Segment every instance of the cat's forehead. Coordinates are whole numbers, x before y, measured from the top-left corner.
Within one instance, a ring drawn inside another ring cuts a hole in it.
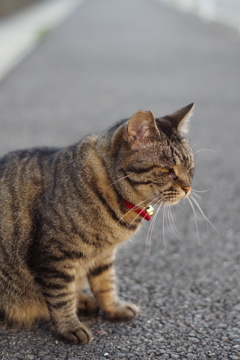
[[[166,142],[165,145],[162,150],[162,154],[164,158],[170,162],[175,165],[182,165],[187,166],[193,163],[193,154],[191,149],[186,139],[175,138],[174,140]]]

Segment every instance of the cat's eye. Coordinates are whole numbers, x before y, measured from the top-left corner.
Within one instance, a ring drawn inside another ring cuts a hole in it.
[[[178,177],[175,172],[174,169],[170,168],[171,169],[167,168],[161,168],[161,172],[171,176],[173,179],[173,180],[177,180],[178,178]]]
[[[162,168],[160,169],[162,173],[168,173],[169,171],[169,169],[167,168]]]

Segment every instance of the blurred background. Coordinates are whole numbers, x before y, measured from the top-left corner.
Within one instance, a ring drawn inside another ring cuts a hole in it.
[[[227,56],[219,46],[222,31],[224,36],[222,45],[239,41],[236,33],[239,25],[240,11],[238,0],[162,0],[162,2],[193,13],[187,20],[186,25],[177,22],[178,14],[169,17],[170,11],[166,8],[155,15],[153,9],[158,7],[157,0],[148,0],[150,11],[145,12],[142,0],[129,6],[126,0],[121,2],[92,1],[86,6],[82,17],[73,16],[71,23],[65,32],[64,25],[55,36],[53,30],[80,6],[84,1],[78,0],[1,0],[0,5],[0,78],[4,77],[31,51],[43,40],[50,35],[52,40],[44,43],[44,52],[38,51],[32,55],[32,61],[26,61],[21,69],[27,73],[20,80],[16,78],[11,101],[11,109],[16,109],[18,116],[18,134],[25,130],[20,126],[21,117],[28,118],[31,124],[35,123],[34,141],[25,138],[23,143],[12,134],[17,147],[27,145],[31,146],[42,141],[35,138],[42,132],[47,133],[45,143],[51,144],[53,136],[58,144],[66,143],[66,128],[70,124],[77,126],[76,132],[98,131],[102,128],[98,121],[89,122],[89,118],[104,117],[109,123],[124,116],[129,116],[139,108],[152,108],[158,117],[167,111],[171,111],[171,103],[176,99],[174,109],[192,101],[208,101],[211,109],[212,101],[210,94],[215,93],[218,98],[231,95],[225,93],[224,76],[231,76],[217,61],[212,70],[206,56]],[[191,33],[191,22],[199,26],[196,19],[199,15],[207,21],[197,34]],[[234,30],[224,31],[222,27],[209,20],[227,22]],[[2,150],[10,148],[11,141],[3,136]],[[33,71],[43,72],[35,81],[28,69],[33,66]],[[0,120],[5,123],[9,117],[15,118],[7,112]],[[90,127],[86,130],[82,127],[85,117]],[[225,59],[231,68],[232,57]],[[52,126],[58,121],[58,129],[51,130]],[[76,124],[76,118],[81,118],[81,125]],[[50,131],[57,131],[59,138],[53,135]],[[55,123],[45,114],[56,118]],[[34,113],[27,114],[32,108]],[[16,90],[21,86],[23,91]],[[222,71],[221,78],[217,75]],[[215,53],[222,50],[221,54]],[[32,96],[35,100],[33,105]]]
[[[34,3],[35,2],[39,0],[2,0],[0,6],[0,15],[1,17],[6,16],[20,9],[28,4]]]
[[[26,359],[25,348],[29,351],[29,359],[52,359],[51,351],[55,351],[59,360],[74,359],[72,353],[91,359],[186,359],[240,359],[240,284],[239,280],[240,252],[240,184],[239,180],[240,136],[240,37],[239,32],[240,0],[35,0],[0,0],[0,155],[15,149],[37,146],[68,146],[90,132],[98,133],[121,119],[131,117],[138,109],[151,110],[158,117],[172,112],[192,102],[196,104],[191,123],[189,136],[195,153],[196,170],[193,187],[199,191],[197,199],[210,221],[218,231],[214,230],[195,205],[195,214],[187,202],[173,208],[175,224],[180,232],[181,242],[167,224],[163,233],[164,212],[160,212],[156,222],[144,226],[143,233],[121,250],[118,259],[121,293],[141,307],[141,316],[132,323],[119,326],[107,323],[103,319],[91,320],[95,339],[93,343],[83,350],[55,343],[55,337],[40,329],[34,333],[20,330],[9,336],[8,330],[1,332],[0,357],[4,360]],[[1,341],[5,341],[4,350],[1,355]],[[146,249],[146,242],[150,242],[150,253]]]
[[[26,77],[15,81],[14,92],[18,86],[27,87],[26,91],[13,95],[11,108],[17,111],[20,105],[17,133],[23,131],[20,126],[21,116],[29,119],[31,128],[35,125],[34,140],[24,138],[24,144],[12,134],[17,147],[28,146],[41,142],[36,137],[44,131],[47,145],[52,142],[53,135],[51,131],[57,131],[58,136],[54,136],[56,142],[60,144],[66,143],[66,128],[70,124],[78,128],[73,133],[79,132],[83,134],[89,131],[98,131],[102,129],[99,122],[88,120],[103,116],[109,122],[128,116],[140,108],[152,109],[158,117],[167,111],[171,111],[171,105],[175,97],[176,108],[192,101],[209,101],[208,116],[214,101],[210,95],[214,93],[218,99],[229,97],[235,86],[230,86],[226,94],[225,77],[233,76],[233,84],[236,80],[235,75],[227,71],[227,63],[230,67],[235,58],[225,53],[224,45],[228,46],[233,42],[238,46],[239,40],[237,34],[240,29],[240,2],[236,0],[145,0],[152,9],[158,7],[158,2],[188,13],[186,24],[179,24],[176,10],[169,18],[171,10],[166,7],[155,15],[153,9],[145,12],[142,0],[129,6],[127,2],[114,0],[110,3],[103,0],[97,2],[93,0],[85,8],[83,0],[0,0],[0,79],[4,78],[31,52],[49,36],[52,40],[43,44],[44,52],[36,50],[29,65],[27,59],[22,68],[26,70]],[[227,57],[223,69],[217,59],[212,69],[207,57]],[[9,139],[3,135],[2,151],[11,148]],[[33,66],[33,71],[42,72],[35,83],[28,66]],[[73,14],[83,5],[84,14],[80,20]],[[72,13],[72,22],[65,32],[63,24]],[[8,117],[14,117],[7,112],[0,120],[5,123]],[[230,30],[226,31],[219,23],[227,24]],[[59,36],[52,31],[60,25]],[[86,117],[89,128],[85,129],[83,124]],[[55,121],[49,121],[47,114],[55,117]],[[34,113],[25,114],[26,109],[33,109]],[[195,23],[196,33],[192,33],[192,23]],[[223,32],[222,47],[218,45],[220,41]],[[197,29],[202,20],[205,25]],[[82,118],[78,126],[76,118]],[[76,137],[69,134],[71,140]],[[36,101],[30,102],[33,96]]]
[[[89,131],[98,131],[102,129],[99,122],[88,123],[89,128],[84,129],[84,118],[104,117],[110,122],[122,117],[129,116],[139,108],[151,108],[159,116],[170,110],[173,99],[177,99],[175,108],[192,101],[208,101],[211,109],[213,99],[209,95],[214,93],[219,99],[230,95],[231,87],[226,94],[224,77],[232,76],[227,70],[227,63],[231,68],[232,56],[226,59],[223,70],[217,60],[212,69],[207,56],[227,56],[223,48],[224,44],[238,43],[237,31],[240,30],[240,2],[236,0],[146,0],[151,8],[158,8],[157,1],[190,13],[186,25],[177,22],[178,15],[176,11],[173,16],[169,17],[169,11],[166,7],[155,16],[150,10],[145,13],[143,2],[135,3],[129,7],[127,2],[114,0],[110,3],[103,0],[97,2],[92,0],[79,21],[74,15],[68,30],[64,32],[64,26],[59,29],[59,36],[53,31],[83,4],[85,0],[0,0],[0,79],[4,77],[46,38],[51,35],[53,40],[44,44],[44,53],[39,50],[32,57],[33,71],[38,69],[44,73],[34,81],[29,72],[24,79],[15,81],[15,87],[26,85],[27,89],[11,99],[13,108],[21,105],[23,112],[19,112],[18,125],[22,115],[26,118],[24,110],[34,108],[34,114],[27,115],[32,127],[34,122],[37,130],[34,136],[46,130],[43,123],[45,117],[49,135],[46,139],[47,144],[52,141],[51,124],[58,123],[59,143],[65,142],[67,123],[76,125],[75,117],[82,118],[76,130],[83,134]],[[191,33],[191,23],[196,22],[196,27],[201,23],[195,20],[200,17],[206,24],[195,33]],[[56,120],[50,122],[46,115],[49,110]],[[228,24],[229,28],[227,32],[218,23]],[[9,140],[6,144],[2,143],[2,149],[9,148]],[[229,38],[224,38],[220,49],[221,33]],[[25,139],[26,145],[32,146],[32,141]],[[22,67],[28,71],[28,60]],[[33,96],[36,102],[32,108],[31,100]],[[39,102],[37,91],[41,93]],[[23,146],[20,141],[16,146]],[[35,138],[33,143],[40,142]],[[60,70],[61,79],[57,74]],[[232,81],[236,80],[234,74]]]
[[[230,26],[235,27],[240,30],[240,2],[237,0],[160,0],[170,5],[176,6],[184,10],[196,13],[201,17],[205,19],[217,21],[221,22]]]

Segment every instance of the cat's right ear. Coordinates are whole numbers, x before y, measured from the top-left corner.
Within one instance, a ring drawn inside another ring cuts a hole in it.
[[[150,145],[155,138],[156,140],[156,136],[160,136],[158,129],[157,130],[155,119],[153,113],[150,111],[146,111],[140,110],[132,116],[129,120],[126,127],[124,137],[129,144],[132,150],[139,150],[146,147]]]
[[[171,122],[181,135],[184,135],[188,133],[188,124],[194,108],[195,104],[193,103],[192,103],[188,105],[175,112],[175,113],[170,116],[171,118]]]

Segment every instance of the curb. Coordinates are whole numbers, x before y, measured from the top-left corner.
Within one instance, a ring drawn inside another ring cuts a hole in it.
[[[40,3],[33,4],[11,16],[4,19],[0,22],[0,40],[1,46],[0,77],[0,81],[8,75],[14,67],[24,59],[41,41],[45,37],[53,30],[66,20],[85,0],[48,0]]]

